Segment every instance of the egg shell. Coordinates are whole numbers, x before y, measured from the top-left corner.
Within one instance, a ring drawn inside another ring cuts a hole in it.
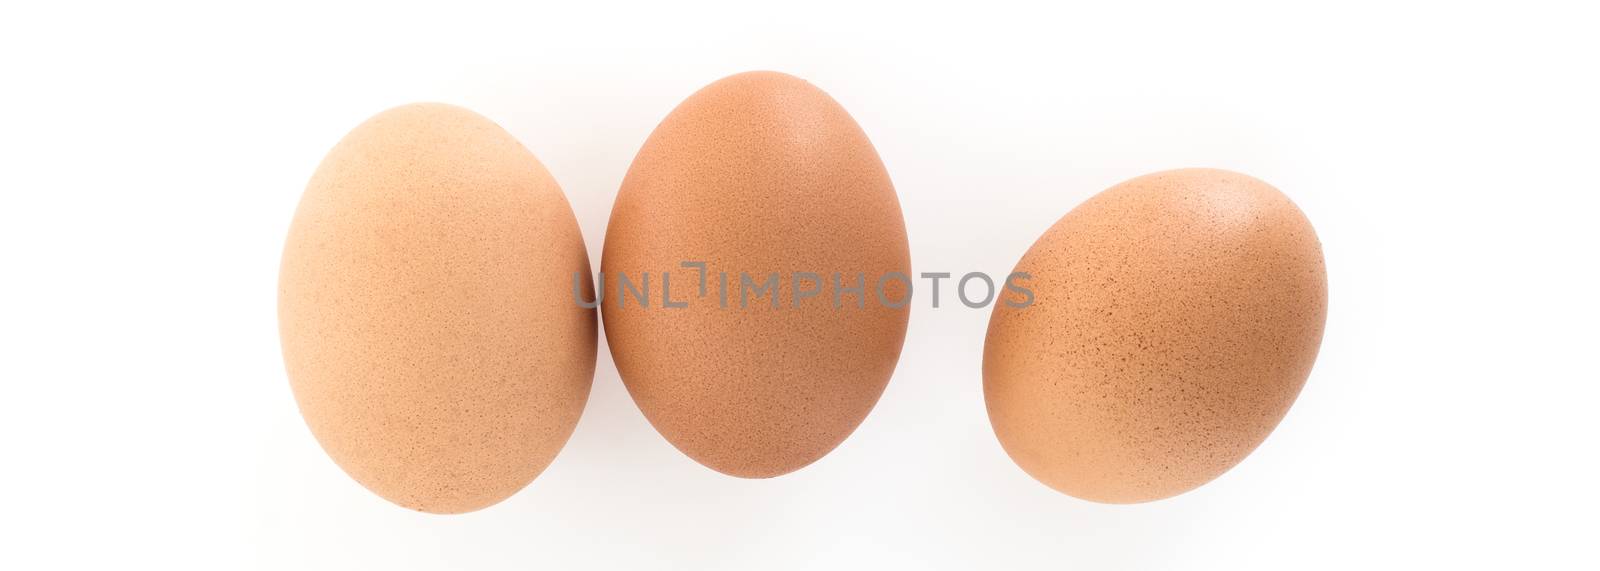
[[[1156,173],[1126,181],[1091,198],[1054,224],[1023,257],[1014,271],[1030,273],[1034,304],[1018,308],[1024,299],[1011,291],[992,311],[983,361],[984,393],[993,428],[1005,450],[1028,474],[1063,493],[1098,502],[1133,503],[1180,495],[1217,477],[1249,455],[1277,425],[1297,397],[1311,369],[1321,341],[1327,305],[1327,286],[1320,244],[1307,218],[1283,193],[1254,178],[1223,170],[1188,169]]]
[[[697,462],[729,475],[757,478],[781,475],[806,466],[836,447],[859,425],[881,395],[896,365],[906,329],[910,306],[892,308],[876,302],[875,280],[888,272],[910,273],[908,242],[899,203],[887,172],[865,133],[840,105],[818,88],[798,78],[774,72],[749,72],[722,79],[688,97],[659,124],[640,150],[624,180],[612,212],[602,258],[603,316],[608,343],[625,385],[649,421],[670,442]],[[772,308],[764,297],[740,308],[738,287],[741,271],[758,283],[780,272],[780,307]],[[616,294],[619,273],[636,283],[646,271],[653,277],[655,302],[647,308]],[[792,304],[795,272],[815,273],[825,281],[822,294]],[[853,287],[859,272],[870,296],[862,303],[846,292],[834,308],[832,281],[837,272],[842,285]],[[688,307],[667,309],[660,301],[662,274],[670,281],[673,300]],[[892,301],[904,300],[908,286],[890,279],[883,296]],[[700,296],[700,270],[680,266],[685,262],[705,262],[709,288]],[[729,275],[729,289],[720,289],[720,273]],[[720,291],[728,291],[729,307],[722,308]]]
[[[307,425],[332,459],[359,483],[399,506],[434,513],[466,512],[494,504],[525,486],[550,463],[572,432],[587,399],[595,366],[597,326],[595,312],[578,307],[570,291],[574,273],[590,284],[587,256],[575,217],[557,183],[534,156],[500,126],[466,109],[440,104],[413,104],[382,112],[355,128],[329,152],[309,183],[296,212],[282,258],[279,299],[280,334],[291,387]]]

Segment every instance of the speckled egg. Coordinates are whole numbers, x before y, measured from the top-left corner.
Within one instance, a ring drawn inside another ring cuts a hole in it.
[[[496,123],[465,109],[441,104],[415,104],[384,111],[354,129],[329,152],[306,188],[292,223],[282,258],[279,288],[280,334],[290,383],[305,421],[331,458],[359,483],[398,505],[427,512],[460,513],[494,504],[525,486],[551,462],[572,432],[587,399],[595,365],[597,327],[595,313],[572,302],[573,275],[582,276],[580,289],[589,287],[589,265],[576,220],[559,186],[534,156]]]
[[[1258,179],[1223,170],[1189,169],[1150,174],[1121,183],[1081,204],[1052,226],[1021,259],[1015,271],[1030,274],[1034,303],[997,303],[990,321],[983,362],[984,394],[993,429],[1005,450],[1026,473],[1061,492],[1097,502],[1130,503],[1166,498],[1196,488],[1237,465],[1269,435],[1295,401],[1312,367],[1320,345],[1327,305],[1327,286],[1320,244],[1307,218],[1284,194]]]
[[[750,72],[722,79],[688,97],[659,124],[635,157],[614,204],[602,256],[602,311],[608,344],[625,385],[648,420],[672,444],[698,462],[726,474],[755,478],[782,475],[814,462],[845,440],[874,406],[895,368],[907,326],[909,281],[891,280],[881,288],[890,304],[878,303],[880,278],[888,273],[910,274],[907,236],[895,189],[871,142],[851,116],[825,92],[798,78],[774,72]],[[744,276],[757,287],[744,288]]]

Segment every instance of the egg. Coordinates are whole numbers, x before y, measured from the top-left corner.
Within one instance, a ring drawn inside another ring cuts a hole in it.
[[[572,302],[573,279],[585,293],[591,282],[586,252],[575,217],[558,184],[534,156],[496,123],[465,109],[441,104],[415,104],[384,111],[356,127],[329,152],[309,182],[294,217],[283,254],[279,281],[279,317],[282,348],[290,383],[304,420],[329,456],[356,481],[395,504],[424,512],[459,513],[490,506],[524,487],[550,463],[571,434],[587,399],[595,366],[598,333],[595,312]]]
[[[910,261],[904,221],[890,177],[866,134],[841,106],[820,89],[800,79],[775,72],[750,72],[724,78],[691,95],[661,122],[640,149],[620,188],[607,230],[598,286],[607,341],[623,382],[646,418],[668,441],[694,460],[722,473],[749,478],[776,477],[812,463],[840,444],[861,422],[879,399],[897,363],[907,325]]]
[[[1154,173],[1118,184],[1073,209],[1042,235],[1016,266],[1035,296],[1031,303],[1014,293],[992,311],[983,358],[984,395],[993,429],[1005,451],[1026,473],[1060,492],[1099,503],[1135,503],[1171,497],[1213,480],[1248,456],[1282,420],[1308,377],[1321,342],[1327,305],[1327,287],[1321,246],[1307,218],[1284,194],[1260,180],[1224,170],[1190,169]]]

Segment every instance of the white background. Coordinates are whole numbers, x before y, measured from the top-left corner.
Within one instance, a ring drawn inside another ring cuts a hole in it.
[[[818,568],[1265,568],[1428,565],[1596,568],[1597,496],[1596,252],[1600,22],[1590,6],[1511,3],[1500,9],[1398,3],[1238,4],[1204,7],[1113,3],[867,7],[867,3],[598,6],[575,1],[504,8],[250,4],[249,9],[128,3],[44,8],[9,2],[0,11],[0,491],[0,567],[303,568]],[[917,303],[898,370],[877,408],[838,450],[805,470],[766,482],[726,478],[685,458],[654,432],[628,398],[603,344],[589,408],[564,452],[532,486],[491,509],[451,518],[407,512],[363,490],[326,458],[300,420],[281,365],[274,309],[279,252],[298,196],[321,157],[349,128],[386,107],[424,99],[465,105],[498,121],[537,154],[566,189],[596,265],[610,206],[633,155],[660,118],[691,92],[720,77],[753,68],[791,72],[832,93],[871,135],[900,192],[917,271],[1006,273],[1040,233],[1080,201],[1121,180],[1160,169],[1207,165],[1248,172],[1285,190],[1311,218],[1326,248],[1331,302],[1322,354],[1299,401],[1276,432],[1244,463],[1208,486],[1173,499],[1135,506],[1101,506],[1054,493],[1015,468],[992,437],[981,397],[980,358],[988,312]]]

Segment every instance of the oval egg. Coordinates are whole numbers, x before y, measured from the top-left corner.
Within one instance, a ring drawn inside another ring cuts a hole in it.
[[[983,364],[984,392],[993,429],[1008,454],[1030,475],[1055,489],[1080,498],[1109,503],[1143,502],[1179,494],[1212,480],[1242,460],[1276,427],[1300,392],[1319,350],[1327,306],[1326,278],[1320,245],[1308,220],[1286,196],[1260,180],[1224,170],[1190,169],[1157,173],[1129,180],[1091,198],[1054,224],[1023,257],[1014,271],[1030,274],[1035,301],[1024,308],[998,302],[990,320]]]
[[[879,278],[889,273],[910,274],[910,261],[904,222],[890,178],[865,133],[836,101],[805,81],[777,72],[750,72],[721,79],[687,98],[660,123],[639,151],[624,180],[612,212],[602,258],[602,312],[609,346],[625,385],[646,417],[666,439],[697,462],[729,475],[754,478],[782,475],[819,459],[848,436],[875,405],[895,367],[907,327],[909,281],[892,280],[880,287],[890,304],[878,303]],[[763,297],[760,287],[744,288],[743,277],[759,287],[778,277]],[[642,304],[636,289],[643,282],[646,298]]]
[[[469,110],[441,104],[415,104],[384,111],[355,128],[328,153],[305,190],[290,230],[280,269],[279,316],[283,353],[293,391],[305,421],[331,458],[359,483],[400,506],[435,513],[466,512],[494,504],[525,486],[550,463],[572,432],[587,399],[595,366],[596,316],[573,302],[569,285],[577,274],[588,285],[589,265],[577,222],[559,186],[534,156],[501,127]]]

